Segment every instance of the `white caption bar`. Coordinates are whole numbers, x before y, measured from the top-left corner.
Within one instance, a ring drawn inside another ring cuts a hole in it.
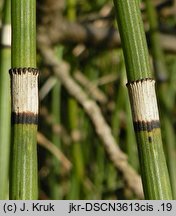
[[[70,216],[74,215],[76,216],[89,215],[106,216],[108,215],[117,216],[126,215],[124,216],[133,215],[138,216],[147,215],[156,216],[171,215],[175,215],[176,209],[176,201],[151,201],[145,200],[147,201],[135,200],[121,201],[99,200],[79,200],[67,200],[53,201],[49,200],[45,201],[10,201],[0,201],[0,216],[9,215],[19,215],[17,216],[25,215],[25,216],[29,215],[36,216],[40,215],[49,216]]]

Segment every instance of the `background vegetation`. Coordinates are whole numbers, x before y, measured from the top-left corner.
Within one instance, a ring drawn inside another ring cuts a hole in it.
[[[135,134],[133,127],[126,85],[126,77],[125,66],[118,28],[115,21],[115,14],[112,0],[96,0],[92,1],[86,0],[37,0],[37,65],[40,70],[39,85],[39,98],[40,102],[39,113],[39,124],[37,137],[38,145],[38,166],[39,188],[39,199],[142,199],[143,195]],[[174,199],[176,195],[176,177],[175,173],[176,159],[175,125],[176,109],[176,27],[176,0],[152,0],[156,11],[152,13],[146,6],[146,1],[139,1],[147,39],[153,73],[157,82],[157,90],[163,142],[171,183]],[[1,1],[1,17],[3,22],[3,1]],[[3,81],[2,71],[0,71],[0,83],[9,81]],[[2,147],[4,140],[0,139],[0,149],[3,153]],[[4,93],[0,87],[0,100]],[[1,102],[0,107],[1,113],[4,107]],[[0,118],[0,128],[4,124]],[[155,19],[153,27],[151,18]],[[8,143],[5,147],[8,154]],[[6,136],[10,132],[0,134]],[[7,191],[5,191],[5,197],[8,198]],[[2,88],[7,89],[8,85]]]

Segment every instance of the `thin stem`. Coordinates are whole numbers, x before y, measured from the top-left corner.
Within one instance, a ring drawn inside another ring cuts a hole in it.
[[[61,197],[62,189],[58,181],[57,176],[59,176],[60,172],[60,164],[56,158],[52,158],[52,162],[53,170],[49,180],[50,180],[50,194],[51,199],[60,199]],[[54,118],[54,123],[57,124],[61,124],[61,115],[60,117],[61,111],[60,113],[61,105],[61,85],[59,81],[57,81],[57,82],[53,88],[51,94],[52,92],[52,114]],[[53,133],[52,136],[52,140],[55,145],[59,148],[61,148],[61,141],[60,136],[57,135]],[[62,47],[59,47],[58,45],[57,50],[58,59],[62,59],[62,55],[63,51]]]
[[[80,197],[80,193],[82,188],[82,184],[84,179],[84,164],[82,152],[81,144],[79,140],[77,140],[76,136],[78,128],[79,128],[79,117],[78,119],[79,113],[79,108],[77,103],[73,98],[69,98],[68,102],[69,110],[69,124],[72,135],[74,138],[72,144],[72,150],[73,164],[72,183],[71,188],[70,195],[69,199],[77,199]]]
[[[6,0],[4,5],[3,14],[2,26],[1,37],[0,63],[0,180],[1,184],[0,191],[0,199],[7,199],[8,197],[8,193],[9,163],[10,141],[10,80],[9,76],[8,71],[11,65],[11,18],[10,13],[11,7],[10,0]]]
[[[72,176],[71,183],[70,199],[77,199],[79,198],[81,194],[82,186],[84,178],[84,168],[83,157],[82,152],[81,143],[79,140],[75,139],[73,139],[72,146],[72,155],[74,163],[73,164],[73,172]],[[77,103],[73,98],[69,98],[68,100],[69,118],[69,124],[72,135],[75,136],[76,133],[79,128],[79,113],[80,111]],[[68,3],[68,19],[72,21],[74,21],[76,18],[76,10],[75,5],[76,7],[76,1],[74,0],[69,0]]]
[[[155,89],[154,85],[155,81],[151,78],[152,74],[149,62],[149,58],[145,36],[143,25],[138,2],[135,0],[114,0],[115,7],[117,14],[117,19],[122,42],[126,66],[128,82],[127,88],[128,87],[133,117],[133,121],[137,140],[140,163],[145,199],[172,199],[170,183],[162,143],[160,125],[157,103]]]

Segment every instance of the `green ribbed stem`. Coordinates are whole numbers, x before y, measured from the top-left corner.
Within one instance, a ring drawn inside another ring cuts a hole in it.
[[[7,199],[8,197],[8,191],[9,169],[9,163],[10,141],[10,89],[10,80],[9,76],[8,71],[11,66],[11,50],[10,46],[5,46],[7,45],[3,44],[2,38],[2,34],[5,34],[5,37],[8,37],[4,31],[3,32],[4,28],[1,33],[1,42],[2,46],[0,50],[0,181],[1,185],[0,190],[0,199]],[[11,20],[10,11],[11,9],[10,5],[10,0],[6,0],[4,6],[3,13],[2,28],[6,26],[10,26]]]
[[[136,133],[138,148],[140,163],[145,199],[172,199],[171,188],[162,144],[161,133],[159,126],[158,108],[157,108],[155,92],[153,85],[154,83],[151,79],[141,80],[143,79],[152,77],[151,69],[149,62],[149,58],[145,36],[144,28],[143,27],[138,1],[134,0],[114,0],[115,7],[117,14],[117,20],[121,37],[124,54],[129,85],[128,86],[133,114],[133,120],[136,126],[137,123]],[[152,117],[156,115],[156,119],[151,119],[149,115],[146,115],[149,109]],[[149,108],[153,106],[153,111]],[[153,103],[151,99],[151,98],[153,98]],[[141,81],[136,82],[137,80]]]
[[[116,9],[117,14],[116,12],[118,23],[119,29],[121,37],[126,66],[128,81],[132,81],[140,79],[147,77],[151,77],[151,71],[149,61],[148,51],[147,49],[145,35],[142,23],[141,16],[139,9],[139,5],[137,1],[135,0],[114,0],[114,4]]]
[[[12,6],[12,67],[36,67],[36,0],[11,0]]]
[[[166,156],[167,160],[168,168],[170,176],[172,190],[173,192],[173,197],[175,200],[176,196],[176,176],[175,167],[176,163],[175,146],[175,136],[173,126],[172,127],[173,124],[170,116],[168,116],[168,113],[170,113],[172,109],[172,101],[171,94],[172,90],[170,90],[167,82],[167,69],[164,56],[164,53],[162,49],[161,44],[159,32],[158,18],[157,15],[153,2],[150,0],[145,0],[147,13],[150,27],[150,32],[151,50],[153,58],[156,79],[160,81],[157,87],[158,87],[158,93],[160,105],[163,109],[161,110],[167,111],[160,114],[162,118],[161,121],[163,131],[164,131],[163,135],[163,139],[166,144],[165,147]],[[163,96],[167,94],[167,98]]]
[[[152,133],[144,132],[137,133],[137,138],[139,154],[139,157],[143,182],[144,193],[146,199],[152,199],[163,200],[172,199],[170,184],[168,176],[168,173],[166,165],[165,158],[162,147],[160,144],[161,142],[161,134],[160,129],[156,129],[151,132]],[[152,140],[151,144],[148,139],[149,135],[150,136]]]
[[[10,199],[38,199],[38,189],[37,166],[37,142],[36,138],[37,134],[37,127],[36,122],[29,122],[24,119],[26,118],[24,115],[23,123],[15,121],[13,126],[12,143],[12,160],[10,194]],[[12,8],[12,68],[36,68],[36,0],[11,0]],[[27,83],[28,88],[23,86],[23,89],[27,98],[36,98],[33,100],[31,99],[30,103],[26,104],[26,106],[20,105],[23,107],[18,109],[22,112],[31,113],[36,115],[39,113],[32,113],[31,108],[38,100],[37,95],[32,92],[32,88],[38,89],[36,83],[34,87],[31,82],[34,76],[37,76],[28,70],[27,74],[31,73],[31,76],[23,75],[20,73],[17,74],[18,82],[23,79],[28,80]],[[12,83],[12,98],[14,97],[14,92],[20,92],[21,85],[13,87]],[[16,104],[12,104],[12,111],[14,112],[13,107]],[[11,76],[12,82],[15,76]],[[21,102],[21,97],[17,99]],[[19,93],[19,97],[23,95]],[[16,114],[22,114],[17,112]]]
[[[37,180],[37,165],[36,163],[37,159],[37,155],[36,136],[37,126],[35,125],[15,124],[13,127],[13,137],[14,141],[13,154],[13,164],[12,179],[12,183],[10,193],[11,197],[9,198],[16,200],[26,200],[37,199],[38,197],[38,192],[37,194],[38,189]]]

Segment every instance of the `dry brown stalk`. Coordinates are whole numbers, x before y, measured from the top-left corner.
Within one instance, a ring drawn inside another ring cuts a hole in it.
[[[45,148],[57,158],[62,165],[66,171],[67,172],[69,172],[72,166],[71,162],[67,159],[65,155],[61,152],[59,148],[55,146],[52,142],[47,139],[42,133],[38,132],[37,135],[37,140],[38,144],[44,147]]]
[[[86,76],[84,76],[84,74],[79,71],[76,71],[74,74],[74,78],[85,88],[92,98],[101,103],[102,104],[106,104],[108,100],[105,94],[93,83],[89,80],[88,80]]]

